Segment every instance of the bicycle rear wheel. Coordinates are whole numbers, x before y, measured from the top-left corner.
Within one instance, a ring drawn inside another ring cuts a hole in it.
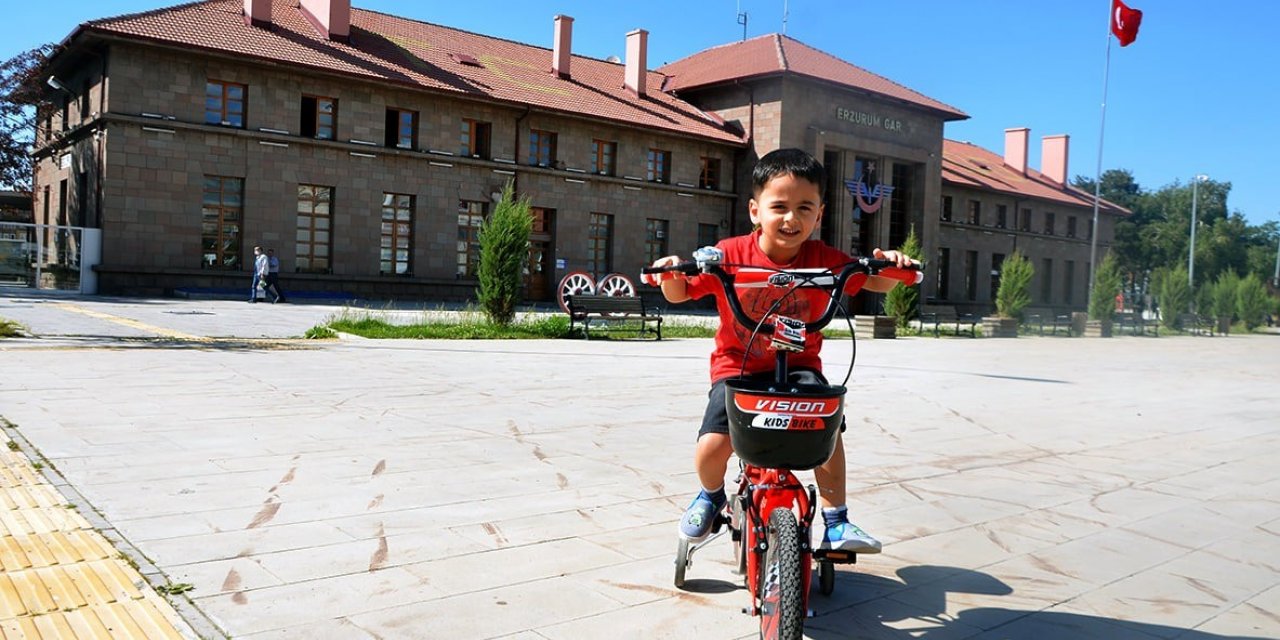
[[[802,637],[804,617],[803,571],[809,567],[802,567],[798,524],[794,513],[788,508],[775,508],[769,515],[765,561],[760,566],[760,577],[761,637],[766,640],[798,640]]]

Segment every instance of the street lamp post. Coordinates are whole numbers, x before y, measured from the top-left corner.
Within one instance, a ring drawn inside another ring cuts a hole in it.
[[[1208,179],[1208,175],[1198,174],[1193,179],[1193,196],[1191,212],[1190,242],[1189,255],[1189,285],[1194,292],[1194,260],[1197,216],[1197,207],[1198,197],[1197,188],[1200,181]]]
[[[1273,287],[1280,289],[1280,237],[1277,238],[1277,255],[1274,275],[1273,276]]]

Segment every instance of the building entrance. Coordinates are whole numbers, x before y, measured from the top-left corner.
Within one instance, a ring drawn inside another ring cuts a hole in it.
[[[554,273],[552,264],[555,244],[554,235],[554,210],[537,207],[532,207],[530,211],[533,218],[530,240],[529,254],[525,270],[525,283],[526,299],[530,301],[547,301],[552,299],[552,286],[550,274]]]

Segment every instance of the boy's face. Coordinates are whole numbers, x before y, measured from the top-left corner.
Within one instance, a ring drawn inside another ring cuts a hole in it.
[[[820,223],[824,210],[817,184],[790,174],[777,175],[767,182],[756,197],[749,202],[750,220],[761,227],[760,247],[774,262],[787,262],[798,254],[802,244],[808,240]]]

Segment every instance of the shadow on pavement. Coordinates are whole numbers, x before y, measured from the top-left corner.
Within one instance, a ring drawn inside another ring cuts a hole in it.
[[[1175,638],[1182,640],[1266,640],[1260,636],[1227,636],[1169,626],[1074,613],[985,606],[964,609],[953,615],[946,613],[949,594],[970,594],[1000,597],[1018,595],[1006,583],[988,574],[954,567],[919,565],[901,568],[897,573],[899,580],[851,572],[838,572],[835,593],[825,597],[814,591],[809,605],[818,614],[805,623],[806,638],[829,640],[856,638],[874,640],[920,640],[975,637],[984,640],[1070,640],[1093,639],[1120,640],[1151,640],[1157,638]]]

